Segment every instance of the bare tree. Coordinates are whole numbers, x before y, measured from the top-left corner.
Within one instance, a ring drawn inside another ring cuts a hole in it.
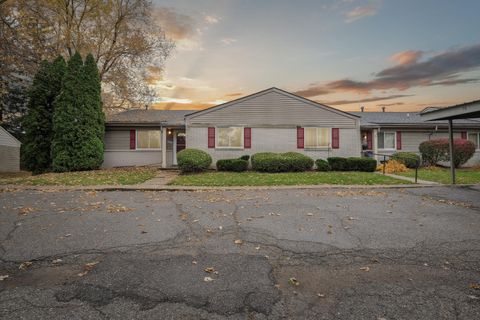
[[[153,5],[149,0],[0,0],[0,43],[0,61],[2,65],[0,77],[5,81],[11,73],[32,75],[41,59],[50,59],[60,54],[67,59],[77,51],[84,55],[90,52],[94,55],[99,68],[106,111],[113,109],[137,107],[149,102],[154,94],[147,84],[144,70],[148,67],[162,68],[165,60],[173,47],[173,43],[167,39],[161,27],[152,19]]]

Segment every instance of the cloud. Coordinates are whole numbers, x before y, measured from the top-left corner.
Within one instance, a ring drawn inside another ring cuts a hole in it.
[[[328,105],[340,105],[358,103],[372,102],[400,98],[412,96],[413,95],[392,95],[388,96],[378,96],[367,98],[352,100],[341,100],[326,102],[322,102],[320,103],[324,103]]]
[[[225,44],[225,45],[229,45],[237,41],[237,39],[231,38],[224,38],[220,40],[222,41],[221,42]]]
[[[360,6],[353,9],[349,11],[344,14],[345,22],[350,23],[364,18],[367,17],[376,15],[378,11],[380,6],[373,4],[369,4],[371,5]]]
[[[187,15],[176,12],[173,8],[161,7],[155,7],[152,15],[154,21],[160,25],[165,32],[165,35],[169,38],[173,40],[180,40],[185,39],[190,37],[194,34],[195,30],[195,22],[193,18]]]
[[[392,103],[387,103],[381,104],[377,104],[377,106],[383,107],[392,106],[403,105],[406,103],[400,102],[396,102]]]
[[[180,98],[162,97],[158,97],[155,102],[155,104],[166,103],[186,104],[191,104],[193,101],[189,99],[185,98]]]
[[[225,97],[232,97],[241,96],[244,94],[240,92],[233,92],[235,93],[231,93],[225,94]]]
[[[207,24],[217,24],[220,20],[220,18],[216,16],[212,15],[205,15],[204,19]]]
[[[422,61],[419,59],[421,55],[418,51],[404,51],[393,56],[396,60],[396,65],[392,67],[382,70],[374,75],[374,79],[367,81],[360,81],[349,79],[344,79],[333,81],[323,85],[319,84],[312,84],[309,88],[295,92],[305,97],[312,97],[334,92],[351,92],[363,94],[367,94],[374,90],[388,90],[393,89],[402,90],[406,90],[413,87],[420,87],[441,85],[450,86],[461,84],[478,82],[480,79],[466,78],[460,78],[461,73],[469,71],[480,67],[480,44],[449,50],[433,56]]]
[[[299,95],[306,98],[311,97],[328,94],[332,92],[331,91],[323,86],[315,84],[311,84],[309,88],[301,90],[295,91],[294,94]]]
[[[390,57],[390,60],[394,61],[397,65],[409,65],[413,63],[415,63],[420,59],[423,54],[423,51],[407,50],[397,53]]]

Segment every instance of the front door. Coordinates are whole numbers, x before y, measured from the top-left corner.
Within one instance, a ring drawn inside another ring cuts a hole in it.
[[[176,165],[177,165],[177,160],[176,153],[180,152],[181,150],[185,149],[186,145],[186,135],[184,130],[175,130],[174,133],[174,141],[173,164]]]

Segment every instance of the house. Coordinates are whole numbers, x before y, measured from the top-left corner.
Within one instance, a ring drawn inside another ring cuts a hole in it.
[[[390,155],[398,151],[414,152],[419,153],[418,149],[421,142],[433,139],[448,138],[448,122],[443,120],[441,121],[425,121],[420,115],[435,109],[430,107],[418,112],[354,112],[352,113],[360,117],[361,125],[362,149],[364,153],[371,152],[377,155],[377,159],[382,159],[382,155]],[[471,140],[476,146],[477,150],[475,154],[466,165],[472,165],[480,163],[480,119],[459,119],[455,121],[453,134],[455,139],[461,138]]]
[[[21,143],[12,135],[2,127],[0,125],[0,172],[16,172],[20,171],[20,151]]]
[[[276,88],[271,88],[229,102],[196,112],[189,110],[130,110],[107,117],[105,139],[105,156],[104,167],[151,165],[157,165],[165,168],[177,165],[176,153],[186,147],[204,150],[212,156],[214,164],[219,159],[239,157],[246,154],[251,155],[258,152],[284,152],[293,151],[302,153],[315,159],[336,156],[347,157],[373,154],[378,159],[382,159],[384,154],[390,155],[397,151],[407,151],[418,152],[418,146],[423,141],[447,136],[447,121],[426,122],[415,112],[345,112]],[[455,137],[469,139],[479,145],[480,121],[470,120],[459,120],[455,124]],[[480,154],[479,151],[469,163],[474,165],[480,161]]]

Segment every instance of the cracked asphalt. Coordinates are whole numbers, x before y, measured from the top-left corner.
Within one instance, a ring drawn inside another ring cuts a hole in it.
[[[480,188],[431,187],[408,189],[344,189],[208,191],[197,192],[69,191],[0,190],[0,318],[5,319],[374,319],[480,319],[480,270]]]

